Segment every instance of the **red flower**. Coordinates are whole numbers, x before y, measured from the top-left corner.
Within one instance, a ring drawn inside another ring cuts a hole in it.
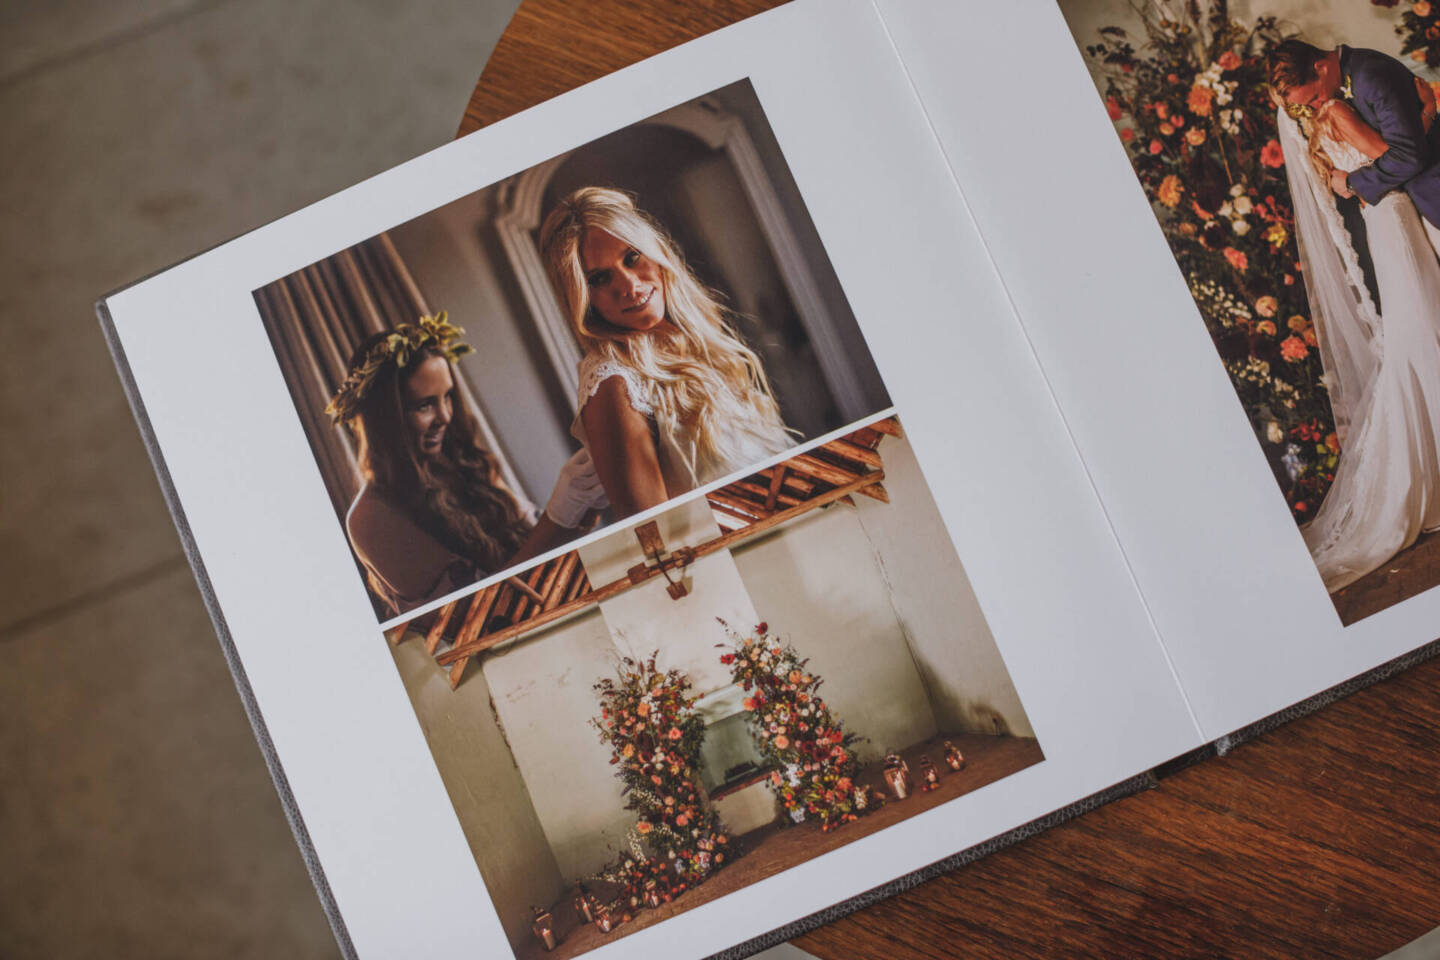
[[[1273,168],[1279,168],[1284,166],[1284,157],[1283,150],[1275,139],[1271,139],[1261,148],[1260,159],[1263,165]]]
[[[1129,142],[1133,140],[1134,136],[1134,129],[1127,127],[1120,129],[1119,134],[1123,142]]]
[[[1283,358],[1289,361],[1296,362],[1304,359],[1308,356],[1309,350],[1304,341],[1293,335],[1280,343],[1280,351]]]
[[[679,740],[683,735],[682,731],[677,727],[672,727],[668,733],[669,739],[673,741]]]
[[[1121,106],[1115,98],[1112,97],[1105,100],[1108,115],[1112,121],[1117,120],[1121,117],[1123,112]]]
[[[1224,71],[1229,71],[1238,68],[1242,62],[1240,57],[1234,51],[1224,51],[1216,61]]]
[[[1226,246],[1222,252],[1227,261],[1238,271],[1243,272],[1248,269],[1248,258],[1245,253],[1234,248]]]
[[[735,655],[732,653],[722,654],[720,658],[720,662],[725,665],[729,665],[733,663],[735,659]]]
[[[1149,145],[1149,153],[1153,155],[1159,154],[1163,149],[1163,144],[1157,139],[1152,139]]]

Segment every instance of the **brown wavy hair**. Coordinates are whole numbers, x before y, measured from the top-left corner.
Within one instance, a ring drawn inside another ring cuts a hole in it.
[[[349,423],[358,443],[358,462],[363,479],[389,500],[407,511],[418,525],[458,555],[470,559],[483,571],[499,570],[518,549],[530,528],[517,502],[500,477],[496,458],[480,444],[477,423],[457,392],[439,456],[423,460],[417,456],[404,413],[403,388],[422,362],[441,353],[428,347],[416,354],[404,368],[388,362],[380,371]],[[371,349],[390,334],[383,330],[360,343],[351,358],[351,370],[364,363]],[[459,373],[450,362],[452,379],[459,384]]]

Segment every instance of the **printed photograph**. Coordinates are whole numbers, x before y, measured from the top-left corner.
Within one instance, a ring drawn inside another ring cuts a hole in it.
[[[385,231],[255,291],[253,295],[334,508],[381,623],[387,623],[633,515],[746,472],[890,407],[890,399],[749,80],[739,81],[574,149]]]
[[[715,900],[1037,764],[1044,756],[899,421],[890,415],[611,533],[389,630],[387,642],[470,849],[517,958],[574,957]]]
[[[1427,0],[1315,5],[1287,0],[1161,0],[1143,4],[1117,0],[1059,0],[1133,166],[1342,622],[1348,625],[1440,583],[1440,264],[1440,131],[1436,127],[1436,81],[1440,81],[1440,11]]]

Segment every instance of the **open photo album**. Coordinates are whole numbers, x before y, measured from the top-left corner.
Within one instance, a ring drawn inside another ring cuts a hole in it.
[[[1235,17],[1225,4],[1067,0],[979,6],[931,0],[796,0],[520,113],[104,298],[100,316],[231,667],[342,949],[349,956],[741,957],[872,890],[1031,824],[1422,646],[1440,621],[1440,437],[1440,145],[1427,44],[1380,51],[1375,12]],[[1437,16],[1414,4],[1417,37]]]

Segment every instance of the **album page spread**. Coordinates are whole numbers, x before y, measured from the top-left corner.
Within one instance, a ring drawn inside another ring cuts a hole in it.
[[[1224,5],[1200,4],[1198,22],[1177,3],[1136,7],[1107,0],[1042,0],[981,8],[932,0],[879,0],[879,8],[1073,436],[1206,740],[1216,739],[1432,641],[1440,618],[1440,564],[1430,563],[1425,532],[1440,524],[1440,472],[1433,411],[1440,410],[1440,272],[1434,250],[1440,231],[1402,184],[1378,205],[1340,196],[1313,176],[1307,137],[1322,138],[1295,102],[1282,112],[1270,95],[1288,82],[1275,68],[1310,50],[1345,65],[1332,96],[1364,117],[1382,100],[1370,73],[1387,76],[1423,123],[1425,81],[1395,57],[1349,47],[1395,46],[1392,28],[1372,11],[1306,11],[1279,3],[1261,5],[1253,20],[1231,20]],[[1325,246],[1337,272],[1347,259],[1352,268],[1326,287]]]
[[[107,297],[101,316],[218,631],[343,949],[355,955],[699,957],[734,948],[1094,795],[1193,748],[1259,701],[1208,687],[1197,638],[1225,623],[1215,659],[1244,636],[1226,617],[1259,547],[1233,545],[1210,598],[1182,590],[1173,553],[1211,564],[1236,523],[1268,530],[1264,463],[1247,465],[1221,388],[1204,366],[1123,363],[1150,349],[1211,349],[1191,330],[1130,332],[1174,293],[1174,267],[1119,227],[1150,213],[1114,170],[1105,119],[1054,21],[1038,28],[1057,59],[991,73],[1046,98],[1022,116],[978,113],[988,42],[947,64],[933,41],[968,26],[949,5],[800,0],[612,75],[434,151]],[[1222,447],[1235,463],[1206,481],[1152,425],[1164,412],[1188,422],[1187,442]],[[1097,260],[1112,241],[1148,272],[1112,304]],[[1095,181],[1095,197],[1057,201],[1077,172]],[[1019,128],[1040,120],[1065,143],[1028,141]],[[1101,348],[1123,330],[1135,334],[1107,360]],[[1185,506],[1145,523],[1158,501]],[[1130,421],[1110,422],[1123,393]]]

